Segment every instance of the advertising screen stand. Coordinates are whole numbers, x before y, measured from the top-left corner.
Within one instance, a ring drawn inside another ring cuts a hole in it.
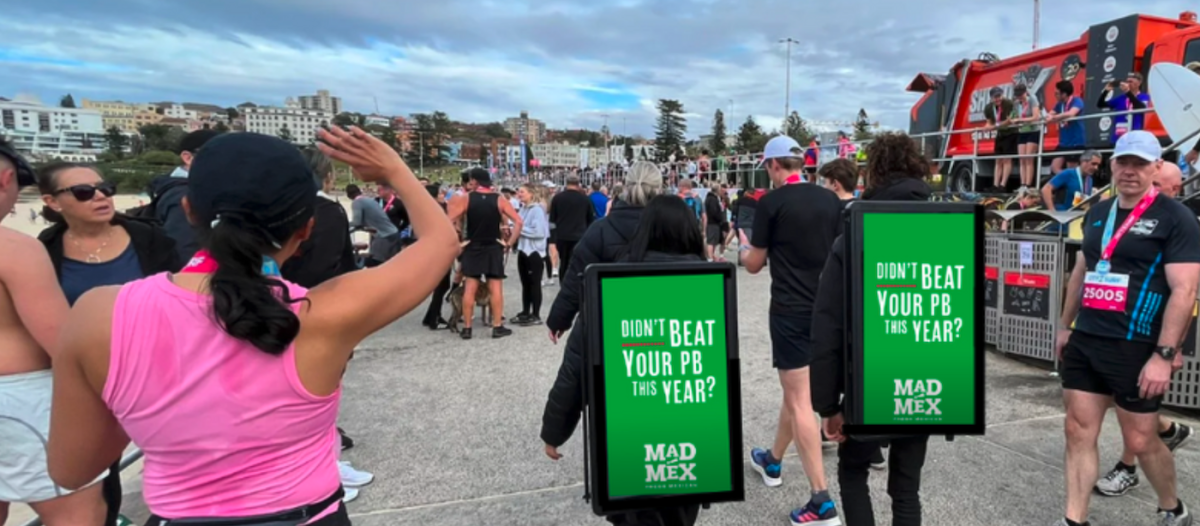
[[[623,263],[590,265],[585,271],[583,318],[586,333],[585,376],[585,465],[586,495],[597,515],[745,500],[735,270],[730,263]]]
[[[845,433],[859,440],[921,435],[983,435],[985,427],[985,302],[986,293],[984,219],[983,207],[975,204],[914,202],[854,202],[849,208],[845,233],[847,261],[845,280],[850,286],[845,325],[846,357]]]

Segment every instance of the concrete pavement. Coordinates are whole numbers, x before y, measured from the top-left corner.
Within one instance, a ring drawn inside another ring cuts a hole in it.
[[[563,345],[550,345],[544,327],[516,328],[512,337],[492,341],[489,331],[476,329],[476,338],[467,343],[444,331],[432,332],[419,325],[423,307],[363,343],[346,374],[341,423],[357,443],[342,458],[378,476],[349,507],[356,525],[601,525],[583,499],[580,431],[562,450],[566,458],[554,463],[545,457],[538,436],[543,405],[560,363]],[[924,523],[933,526],[1047,526],[1061,516],[1063,504],[1063,416],[1057,379],[1048,375],[1049,368],[988,353],[988,431],[986,437],[932,438],[923,480]],[[739,274],[745,448],[767,444],[773,439],[780,395],[776,373],[771,369],[767,327],[768,277],[743,274]],[[746,502],[718,505],[701,514],[700,525],[786,525],[788,511],[802,503],[809,488],[794,453],[785,460],[783,486],[767,489],[748,465]],[[1154,494],[1144,476],[1142,486],[1124,498],[1093,498],[1092,523],[1096,526],[1149,526],[1156,523]],[[1200,447],[1194,441],[1176,453],[1182,499],[1200,509]],[[1101,472],[1115,464],[1121,448],[1115,417],[1110,414],[1101,439]],[[885,473],[876,473],[871,480],[879,524],[890,524]],[[139,522],[146,518],[136,477],[128,485],[125,512]],[[505,290],[509,317],[519,311],[519,289],[514,270]],[[827,475],[837,498],[835,453],[825,453]],[[546,288],[545,315],[558,288]],[[1196,425],[1195,413],[1182,419]]]

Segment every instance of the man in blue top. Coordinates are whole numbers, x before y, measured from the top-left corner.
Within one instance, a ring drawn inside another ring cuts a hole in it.
[[[1098,108],[1122,112],[1147,108],[1150,103],[1150,95],[1141,91],[1143,76],[1137,72],[1131,72],[1126,79],[1119,84],[1120,93],[1118,95],[1112,82],[1108,83],[1102,92],[1097,103]],[[1115,129],[1114,140],[1130,131],[1144,129],[1144,113],[1138,113],[1131,116],[1126,114],[1113,116],[1113,124]]]
[[[596,219],[603,218],[606,214],[608,207],[609,198],[607,188],[603,186],[601,182],[599,180],[592,182],[592,190],[589,196],[596,213]]]
[[[1072,83],[1064,80],[1059,82],[1055,85],[1058,102],[1048,116],[1047,123],[1059,123],[1059,136],[1056,151],[1061,152],[1077,151],[1084,149],[1086,140],[1083,122],[1079,120],[1070,120],[1080,115],[1085,107],[1084,102],[1078,97],[1074,96],[1074,87]],[[1064,164],[1068,169],[1079,165],[1078,159],[1069,154],[1056,157],[1052,162],[1051,169],[1051,174],[1059,174],[1064,168]]]
[[[1042,187],[1041,192],[1043,201],[1049,209],[1053,203],[1053,210],[1060,211],[1070,210],[1074,206],[1077,194],[1082,199],[1088,197],[1093,189],[1092,178],[1099,168],[1102,161],[1101,155],[1092,149],[1081,155],[1079,166],[1061,171]]]

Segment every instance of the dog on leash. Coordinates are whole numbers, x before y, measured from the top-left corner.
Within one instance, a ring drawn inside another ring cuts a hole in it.
[[[447,294],[446,302],[450,303],[452,310],[451,315],[448,319],[448,329],[455,334],[459,332],[459,325],[464,315],[469,315],[473,316],[474,313],[463,313],[463,299],[465,291],[465,287],[464,283],[460,282]],[[486,283],[481,283],[476,290],[475,297],[475,305],[482,310],[481,320],[490,326],[491,321],[489,317],[490,311],[490,290]]]

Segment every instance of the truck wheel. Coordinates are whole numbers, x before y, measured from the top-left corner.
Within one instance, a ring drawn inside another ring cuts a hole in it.
[[[972,173],[970,163],[957,163],[953,169],[947,185],[947,190],[951,192],[957,193],[972,192],[971,184],[974,174]]]

